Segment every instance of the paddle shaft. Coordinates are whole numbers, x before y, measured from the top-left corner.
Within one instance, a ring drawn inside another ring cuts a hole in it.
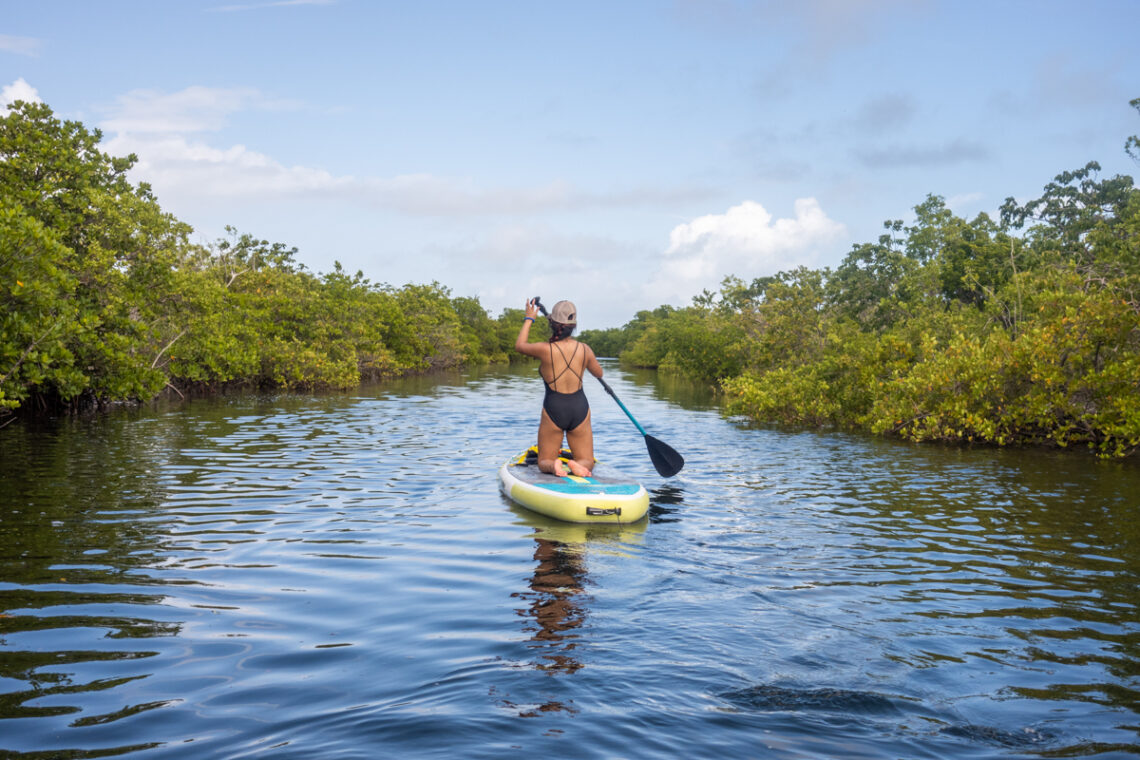
[[[634,424],[643,436],[649,435],[620,399],[616,395],[612,389],[605,380],[601,378],[597,378],[605,390],[615,401],[626,415]]]
[[[597,378],[603,387],[642,434],[650,457],[657,472],[664,477],[671,477],[677,474],[684,466],[684,458],[669,445],[648,434],[642,426],[604,380],[601,377]]]

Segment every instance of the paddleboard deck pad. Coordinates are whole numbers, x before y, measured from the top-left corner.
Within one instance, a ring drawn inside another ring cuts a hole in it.
[[[532,511],[563,521],[581,523],[626,524],[641,520],[648,512],[649,501],[648,494],[644,487],[605,463],[596,461],[590,478],[575,476],[559,477],[539,470],[537,462],[537,447],[531,447],[503,465],[500,471],[500,482],[503,493],[514,502]],[[570,451],[562,450],[563,466],[570,455]]]

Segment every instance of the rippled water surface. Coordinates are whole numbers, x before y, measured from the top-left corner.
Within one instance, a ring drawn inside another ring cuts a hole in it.
[[[875,758],[1120,757],[1140,754],[1140,526],[1140,466],[1097,461],[1078,452],[968,450],[913,446],[859,436],[752,429],[722,417],[708,398],[649,376],[609,370],[616,391],[652,433],[681,451],[689,462],[679,477],[663,482],[652,469],[640,435],[604,393],[590,384],[599,456],[646,482],[652,493],[651,519],[617,530],[552,523],[511,505],[497,491],[496,468],[533,437],[542,388],[533,370],[503,370],[401,382],[341,395],[230,398],[0,430],[0,756],[184,758],[666,757]]]

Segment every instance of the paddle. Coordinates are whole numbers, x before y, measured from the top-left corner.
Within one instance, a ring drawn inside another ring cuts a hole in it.
[[[662,477],[671,477],[677,474],[684,466],[684,458],[671,447],[662,441],[648,434],[604,379],[597,378],[605,390],[615,401],[644,437],[648,453],[655,468]],[[538,297],[534,297],[535,304],[542,314],[549,319],[549,315],[545,307],[541,303]]]
[[[649,435],[611,388],[602,378],[597,378],[606,391],[635,425],[644,438],[649,455],[658,473],[664,477],[671,477],[677,474],[684,466],[684,458],[671,447],[653,436]]]

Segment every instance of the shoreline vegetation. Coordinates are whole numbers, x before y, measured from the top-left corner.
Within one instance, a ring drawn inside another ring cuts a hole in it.
[[[663,306],[639,313],[623,327],[581,333],[598,355],[619,357],[623,364],[682,374],[722,392],[726,411],[764,422],[861,430],[913,440],[1012,445],[1087,445],[1102,457],[1123,458],[1140,450],[1140,192],[1129,175],[1100,179],[1098,163],[1059,174],[1039,198],[1022,204],[1008,198],[996,220],[982,213],[970,221],[957,216],[934,194],[916,206],[913,225],[889,220],[877,242],[855,245],[836,270],[799,268],[750,281],[728,276],[717,292],[704,291],[687,307]],[[123,401],[207,393],[238,387],[298,389],[355,387],[364,381],[457,367],[524,360],[512,348],[524,311],[510,308],[493,319],[476,298],[457,296],[438,282],[391,287],[345,271],[338,262],[329,273],[312,273],[296,260],[297,250],[227,228],[227,237],[207,246],[190,242],[191,228],[163,210],[148,185],[125,179],[137,157],[112,158],[97,149],[102,135],[78,122],[58,120],[46,105],[17,102],[0,123],[0,428],[20,414],[56,413]],[[1133,136],[1123,149],[1140,162],[1140,138]]]

